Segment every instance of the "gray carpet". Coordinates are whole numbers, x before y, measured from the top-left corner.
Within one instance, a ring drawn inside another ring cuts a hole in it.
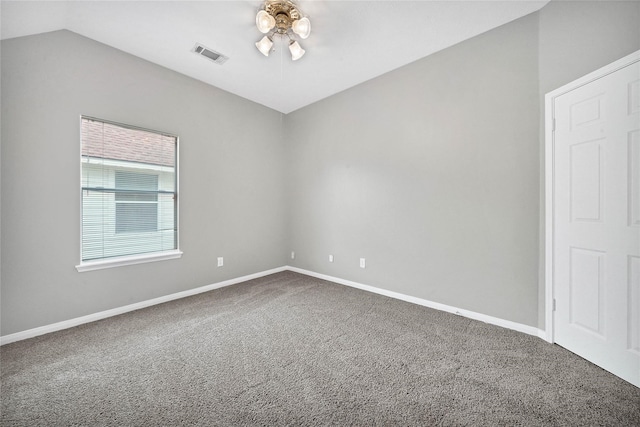
[[[236,425],[421,425],[600,425],[623,426],[640,425],[640,390],[563,349],[538,338],[460,317],[290,272],[285,272],[9,345],[0,348],[2,426],[121,425],[125,426]]]

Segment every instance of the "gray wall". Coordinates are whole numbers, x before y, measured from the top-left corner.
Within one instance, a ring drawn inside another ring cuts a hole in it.
[[[640,1],[563,1],[553,0],[539,11],[540,18],[539,31],[539,69],[540,91],[544,94],[640,49]]]
[[[2,211],[1,334],[5,335],[285,265],[284,158],[280,114],[274,111],[70,32],[58,32],[2,41]],[[169,132],[180,136],[180,247],[184,253],[182,259],[80,273],[73,267],[79,263],[80,167],[79,118],[81,114]],[[225,256],[225,267],[217,268],[214,261],[217,256]]]
[[[539,170],[538,157],[538,86],[537,71],[538,19],[535,13],[288,115],[285,122],[285,134],[290,162],[289,189],[291,220],[291,250],[296,250],[295,266],[529,325],[537,326]],[[358,267],[358,257],[366,257],[366,270]],[[328,254],[335,255],[335,263],[328,263]]]

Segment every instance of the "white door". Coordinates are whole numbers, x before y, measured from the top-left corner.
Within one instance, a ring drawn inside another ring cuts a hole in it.
[[[553,140],[554,189],[553,194],[553,288],[556,307],[553,321],[555,342],[640,388],[640,63],[636,61],[552,99],[555,121]]]

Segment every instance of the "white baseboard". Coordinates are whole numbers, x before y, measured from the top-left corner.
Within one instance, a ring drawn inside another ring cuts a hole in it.
[[[550,343],[553,343],[553,339],[547,331],[542,329],[538,329],[538,337]]]
[[[0,337],[0,346],[22,340],[73,327],[155,305],[213,290],[287,270],[367,291],[427,307],[463,316],[469,318],[546,339],[547,335],[545,331],[534,327],[459,308],[367,285],[290,266],[281,267],[224,281],[156,298],[68,320]]]
[[[367,291],[397,299],[435,309],[463,316],[469,318],[535,336],[545,339],[546,332],[535,327],[526,325],[511,321],[443,304],[391,291],[370,286],[347,280],[310,271],[295,267],[287,266],[286,269],[292,271],[329,281]]]
[[[66,329],[99,320],[155,305],[213,290],[283,271],[287,269],[285,266],[232,279],[164,296],[116,308],[47,325],[15,333],[0,337],[0,346],[18,341],[61,330]]]

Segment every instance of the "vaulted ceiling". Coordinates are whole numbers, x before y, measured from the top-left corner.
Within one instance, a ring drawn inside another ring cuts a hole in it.
[[[311,36],[301,42],[307,53],[300,61],[292,62],[285,41],[276,38],[273,53],[268,57],[263,56],[253,45],[263,36],[255,26],[255,16],[261,5],[260,1],[1,1],[1,38],[5,39],[64,29],[69,30],[189,76],[284,113],[290,112],[540,9],[549,0],[455,1],[341,1],[302,0],[297,2],[302,12],[310,18],[312,25]],[[197,42],[230,58],[220,66],[191,52]]]

